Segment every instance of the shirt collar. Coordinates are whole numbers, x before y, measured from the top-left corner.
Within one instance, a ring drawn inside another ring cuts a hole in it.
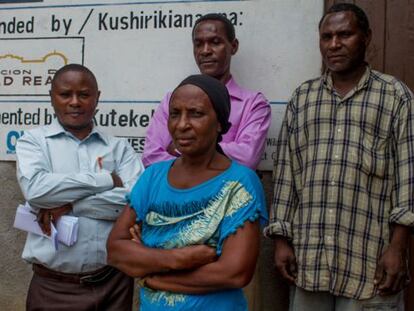
[[[66,131],[58,121],[57,119],[54,119],[50,125],[45,128],[46,133],[45,137],[51,137],[61,135],[66,135],[78,140],[73,134],[68,131]],[[106,136],[102,132],[98,130],[96,126],[95,125],[92,129],[91,133],[84,139],[84,141],[88,140],[91,137],[96,137],[101,140],[108,146],[109,142]]]
[[[360,90],[365,88],[368,84],[371,74],[371,69],[369,65],[367,63],[366,68],[366,69],[364,73],[357,84],[344,98],[347,98],[351,96],[356,92]],[[322,77],[322,80],[326,87],[330,92],[334,91],[332,77],[331,71],[327,70]]]
[[[231,98],[235,98],[241,100],[242,98],[242,90],[238,84],[236,82],[232,76],[229,81],[226,83],[226,87],[228,90],[229,94]]]

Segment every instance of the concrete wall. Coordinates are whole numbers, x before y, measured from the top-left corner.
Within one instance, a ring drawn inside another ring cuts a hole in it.
[[[0,289],[0,309],[7,311],[17,311],[24,310],[27,289],[31,276],[31,266],[27,265],[21,258],[21,253],[24,243],[26,234],[13,228],[13,224],[16,207],[19,203],[24,201],[16,181],[15,162],[0,162],[0,243],[1,247],[0,254]]]
[[[26,234],[13,228],[13,224],[16,206],[24,201],[17,183],[15,173],[15,162],[0,162],[0,196],[2,199],[0,202],[0,244],[1,246],[0,265],[3,269],[0,269],[0,310],[11,311],[21,311],[25,310],[25,301],[27,289],[31,278],[31,266],[25,263],[21,258],[21,254],[24,244]],[[273,267],[273,246],[272,241],[262,238],[261,253],[254,279],[245,291],[249,301],[250,310],[259,311],[283,311],[287,310],[288,302],[288,293],[286,284],[275,275],[275,271]],[[271,172],[264,172],[262,178],[267,198],[268,203],[271,201]]]

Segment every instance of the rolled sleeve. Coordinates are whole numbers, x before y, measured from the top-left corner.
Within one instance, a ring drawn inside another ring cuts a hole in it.
[[[414,213],[409,210],[406,209],[408,208],[395,208],[391,210],[390,219],[390,223],[393,223],[410,227],[414,227]]]
[[[277,235],[281,235],[292,239],[292,223],[298,204],[298,197],[295,185],[294,173],[293,175],[295,161],[292,160],[293,157],[290,151],[291,150],[289,144],[291,136],[291,131],[289,130],[294,119],[294,113],[292,113],[291,105],[288,105],[279,135],[274,166],[273,176],[275,185],[272,205],[270,211],[270,221],[269,226],[265,228],[264,233],[266,237],[273,237]]]
[[[278,220],[274,220],[273,223],[269,224],[263,231],[264,235],[265,236],[269,238],[273,238],[277,236],[281,236],[285,237],[290,240],[293,238],[292,230],[291,228],[291,224],[288,222]]]
[[[414,227],[414,177],[414,120],[413,99],[400,99],[399,113],[394,124],[394,131],[393,133],[395,141],[394,150],[395,157],[394,166],[394,185],[392,193],[392,199],[391,206],[393,207],[390,212],[389,222],[407,226]]]

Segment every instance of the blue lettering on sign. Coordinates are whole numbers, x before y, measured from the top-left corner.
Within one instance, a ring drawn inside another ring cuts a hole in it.
[[[15,153],[16,145],[17,140],[24,134],[24,131],[19,131],[21,132],[15,131],[10,131],[7,135],[6,143],[7,147],[7,153],[9,154],[13,154]]]

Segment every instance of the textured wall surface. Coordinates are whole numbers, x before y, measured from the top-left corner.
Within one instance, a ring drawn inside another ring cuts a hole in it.
[[[0,246],[1,244],[0,253],[0,309],[7,311],[17,311],[24,310],[27,289],[31,276],[31,267],[21,260],[21,253],[24,243],[26,234],[13,228],[13,224],[16,207],[19,203],[24,201],[16,181],[15,166],[15,162],[0,162]]]

